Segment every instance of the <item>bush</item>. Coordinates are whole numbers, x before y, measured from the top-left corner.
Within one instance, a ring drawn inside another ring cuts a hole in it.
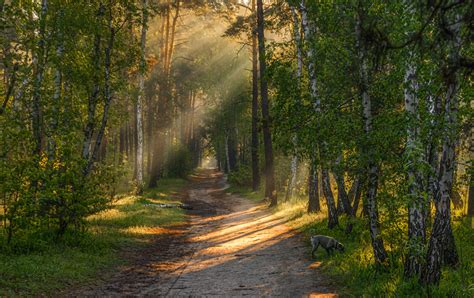
[[[191,171],[193,167],[192,157],[190,151],[186,147],[180,146],[174,146],[169,149],[170,154],[167,161],[166,166],[167,172],[167,176],[171,178],[185,178]]]
[[[240,165],[238,169],[233,171],[232,172],[228,174],[228,180],[231,184],[239,186],[252,186],[252,171],[250,166],[248,165]]]
[[[36,247],[37,239],[49,239],[54,242],[63,236],[68,228],[81,232],[85,229],[85,221],[88,216],[95,214],[108,208],[110,204],[112,187],[118,174],[116,167],[102,163],[98,163],[92,173],[86,177],[83,173],[84,161],[75,154],[67,151],[68,147],[64,146],[58,152],[58,159],[49,159],[44,153],[41,159],[31,158],[5,160],[0,165],[0,193],[2,193],[2,200],[0,212],[0,238],[4,238],[0,244],[4,247],[9,246],[15,250],[30,250],[30,247]]]

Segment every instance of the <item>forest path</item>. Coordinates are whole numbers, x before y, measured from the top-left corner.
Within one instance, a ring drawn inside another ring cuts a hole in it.
[[[321,274],[317,267],[319,263],[313,263],[309,257],[309,251],[300,236],[286,226],[284,220],[275,216],[264,206],[225,192],[226,182],[222,174],[214,170],[201,170],[191,177],[192,181],[185,202],[194,208],[189,213],[189,222],[181,231],[170,236],[158,239],[152,247],[136,256],[132,265],[118,272],[100,286],[81,291],[78,295],[113,295],[190,296],[241,296],[330,297],[335,296],[331,282]]]

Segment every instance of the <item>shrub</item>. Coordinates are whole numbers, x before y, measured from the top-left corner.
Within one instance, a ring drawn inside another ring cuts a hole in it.
[[[171,178],[185,178],[191,171],[193,167],[192,157],[190,151],[186,147],[182,146],[175,146],[169,149],[170,154],[166,164],[167,176]]]
[[[232,184],[240,186],[252,186],[252,171],[250,166],[248,165],[240,165],[238,169],[233,171],[232,172],[228,174],[228,181]]]

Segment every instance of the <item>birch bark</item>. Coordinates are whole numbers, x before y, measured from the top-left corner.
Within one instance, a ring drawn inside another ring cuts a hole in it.
[[[305,0],[301,0],[300,5],[302,23],[302,28],[305,38],[305,42],[310,44],[309,45],[306,50],[306,54],[310,84],[310,89],[313,106],[315,113],[319,115],[321,114],[321,102],[318,94],[316,73],[315,56],[314,49],[311,43],[315,36],[316,31],[313,23],[309,22],[307,7],[306,8]],[[333,194],[331,189],[329,173],[327,166],[323,165],[321,167],[322,187],[326,200],[328,208],[328,227],[332,228],[338,225],[338,218]],[[315,152],[315,155],[319,148],[319,154],[321,161],[323,161],[326,144],[323,142],[318,144],[318,148]]]
[[[367,164],[368,180],[367,191],[365,197],[365,204],[369,221],[369,227],[375,259],[376,263],[381,264],[385,263],[387,256],[379,228],[379,219],[377,201],[376,195],[378,186],[379,170],[378,166],[374,160],[373,152],[373,148],[365,148],[368,160]],[[362,23],[360,11],[357,15],[356,26],[355,30],[359,62],[359,71],[360,81],[359,85],[362,101],[364,129],[366,135],[369,137],[372,132],[372,105],[371,98],[368,91],[369,84],[368,81],[368,69],[367,52],[364,41],[362,38]]]
[[[145,53],[146,49],[146,45],[147,23],[148,19],[147,4],[147,0],[142,0],[142,25],[140,46],[141,48],[141,61],[139,77],[139,91],[137,101],[137,105],[136,109],[137,113],[136,117],[137,119],[137,157],[136,155],[137,175],[136,177],[137,181],[137,194],[141,194],[143,191],[143,187],[144,183],[143,178],[143,117],[142,113],[143,107],[144,83],[145,79],[146,57]]]
[[[460,32],[461,26],[461,17],[457,14],[453,23],[448,27],[452,34],[451,38],[447,41],[447,45],[450,50],[448,58],[448,74],[445,79],[447,89],[444,107],[445,116],[444,117],[445,124],[443,134],[442,152],[439,171],[439,178],[438,180],[439,190],[434,199],[436,208],[435,217],[427,252],[426,265],[422,272],[420,279],[423,284],[438,284],[441,276],[441,267],[443,263],[448,265],[455,266],[459,263],[459,258],[457,252],[451,225],[451,212],[450,205],[456,159],[455,153],[457,141],[457,136],[456,132],[458,123],[458,97],[459,79],[458,68],[460,56],[461,40]]]

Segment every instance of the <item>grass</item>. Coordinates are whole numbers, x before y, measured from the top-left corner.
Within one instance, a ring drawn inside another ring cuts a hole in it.
[[[160,229],[181,223],[186,219],[183,210],[178,208],[157,208],[146,206],[145,203],[169,203],[178,202],[176,195],[178,191],[184,187],[186,181],[179,179],[163,179],[158,188],[146,190],[143,196],[123,196],[108,210],[89,218],[88,232],[79,234],[67,233],[60,243],[45,240],[43,236],[36,238],[30,250],[17,253],[7,249],[0,250],[0,296],[8,296],[19,295],[23,296],[50,295],[62,290],[93,280],[99,272],[108,271],[115,267],[127,262],[120,258],[120,251],[126,247],[139,247],[147,245]]]
[[[240,186],[232,185],[230,187],[226,189],[227,194],[228,193],[237,193],[243,196],[248,199],[253,200],[251,201],[257,202],[261,200],[263,196],[260,191],[254,191],[250,188]]]
[[[316,253],[315,260],[320,261],[322,270],[339,285],[340,296],[346,297],[474,297],[474,222],[472,218],[454,216],[453,227],[461,263],[457,269],[443,269],[441,281],[439,287],[432,287],[428,288],[420,286],[416,280],[408,280],[403,278],[403,267],[402,258],[404,249],[402,245],[406,232],[406,227],[402,224],[393,224],[383,230],[384,234],[385,245],[390,255],[390,266],[386,268],[378,268],[373,265],[373,256],[369,233],[364,219],[359,217],[353,221],[353,231],[350,235],[343,232],[348,219],[344,217],[340,217],[340,228],[328,229],[325,209],[321,212],[314,214],[306,214],[307,203],[305,199],[294,199],[280,204],[272,211],[278,215],[289,220],[289,225],[305,234],[309,239],[310,235],[320,234],[334,237],[344,244],[346,249],[344,254],[336,253],[329,257],[321,247]],[[228,191],[238,193],[254,201],[259,201],[263,197],[260,193],[241,187],[232,186]],[[308,240],[308,254],[310,252]]]

